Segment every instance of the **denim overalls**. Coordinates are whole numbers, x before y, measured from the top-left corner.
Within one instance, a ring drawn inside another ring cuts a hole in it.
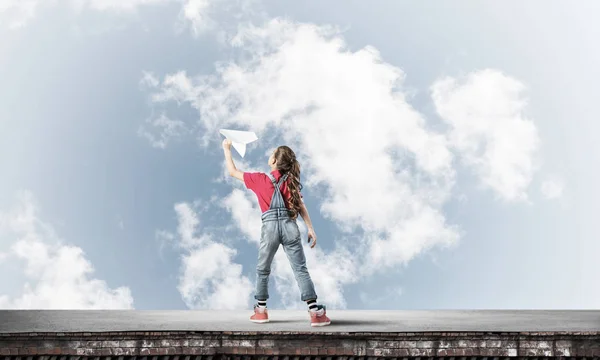
[[[287,174],[283,175],[277,183],[272,174],[268,174],[274,186],[274,190],[269,209],[263,213],[261,218],[262,222],[261,235],[258,257],[257,270],[257,275],[255,299],[260,300],[266,300],[269,298],[268,291],[268,282],[271,269],[271,264],[280,244],[282,244],[291,266],[300,291],[302,301],[317,299],[313,283],[306,267],[306,261],[301,241],[300,232],[296,220],[291,219],[289,211],[286,207],[280,189],[281,184],[287,179]]]

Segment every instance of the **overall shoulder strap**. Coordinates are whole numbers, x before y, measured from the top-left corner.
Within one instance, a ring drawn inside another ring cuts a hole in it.
[[[287,180],[288,176],[288,174],[287,173],[282,176],[277,184],[277,186],[281,186],[281,184]]]

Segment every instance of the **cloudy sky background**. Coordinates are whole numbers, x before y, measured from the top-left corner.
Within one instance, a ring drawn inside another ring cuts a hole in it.
[[[566,1],[495,2],[461,1],[431,4],[403,1],[314,1],[292,2],[248,0],[0,0],[0,274],[0,308],[242,309],[251,307],[261,215],[253,193],[225,175],[218,128],[251,129],[259,136],[243,160],[233,155],[241,170],[265,171],[269,151],[281,143],[292,146],[301,160],[305,198],[319,238],[318,248],[305,250],[320,301],[336,309],[428,309],[599,308],[600,242],[597,219],[600,203],[597,136],[600,132],[598,97],[600,50],[598,44],[600,4],[592,0],[573,4]],[[280,250],[273,268],[270,308],[304,308],[286,257]]]

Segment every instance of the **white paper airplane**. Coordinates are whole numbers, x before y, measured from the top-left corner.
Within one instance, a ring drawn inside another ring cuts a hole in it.
[[[233,146],[240,155],[242,157],[244,157],[246,149],[246,145],[258,139],[255,133],[250,131],[243,131],[235,130],[221,129],[220,132],[223,135],[228,139],[232,141]]]

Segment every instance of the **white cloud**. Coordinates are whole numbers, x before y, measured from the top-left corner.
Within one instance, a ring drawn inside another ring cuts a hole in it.
[[[563,181],[550,179],[543,182],[541,186],[541,192],[543,196],[547,199],[557,199],[563,196],[563,192],[564,186],[562,182]]]
[[[70,6],[79,13],[85,9],[100,12],[124,15],[128,15],[136,13],[139,8],[144,7],[174,4],[180,4],[181,8],[180,15],[180,20],[196,34],[215,28],[216,24],[211,15],[215,5],[225,2],[225,0],[0,0],[0,18],[5,18],[9,28],[14,29],[22,27],[34,19],[38,11],[41,6],[49,6],[59,4],[66,4]]]
[[[31,19],[35,17],[36,12],[41,2],[40,0],[0,0],[0,20],[5,19],[10,29],[16,29],[25,26]]]
[[[151,118],[146,120],[146,126],[140,126],[138,130],[138,135],[145,138],[150,142],[151,146],[156,148],[165,149],[171,140],[177,139],[189,131],[183,121],[179,120],[173,120],[162,114],[158,117],[153,119]]]
[[[433,88],[433,95],[438,111],[452,127],[449,137],[432,130],[426,120],[407,102],[402,86],[404,74],[401,69],[383,61],[376,49],[369,47],[353,52],[346,49],[343,40],[333,28],[274,19],[262,27],[243,27],[231,43],[243,52],[241,60],[218,64],[215,75],[191,77],[182,71],[167,75],[155,84],[154,101],[186,103],[198,111],[201,146],[216,146],[214,134],[219,127],[233,126],[253,129],[258,133],[262,146],[270,147],[267,136],[276,135],[295,150],[302,165],[304,185],[319,191],[321,213],[340,228],[342,241],[335,241],[334,250],[325,254],[320,249],[307,251],[307,262],[319,293],[337,307],[344,307],[343,286],[402,265],[429,249],[455,245],[460,236],[459,228],[447,223],[443,210],[454,186],[455,176],[452,147],[458,148],[465,159],[478,170],[487,184],[508,198],[519,197],[529,182],[533,168],[532,154],[537,145],[535,127],[521,115],[520,83],[491,71],[472,74],[468,83],[458,88],[452,79],[437,82]],[[240,229],[256,242],[259,234],[260,214],[252,195],[235,189],[226,199],[226,205]],[[299,307],[296,285],[283,254],[275,258],[273,275],[286,307]],[[493,97],[493,101],[480,94],[479,102],[471,102],[467,95],[477,90]],[[482,156],[476,150],[480,143],[486,146]],[[515,147],[508,146],[508,133],[516,143]]]
[[[231,214],[236,224],[242,232],[247,236],[249,241],[258,244],[260,239],[261,228],[260,209],[257,204],[257,200],[253,193],[248,190],[243,190],[235,189],[223,200],[223,205]]]
[[[214,0],[187,0],[183,6],[182,11],[183,18],[189,22],[194,33],[198,34],[202,32],[215,26],[214,22],[209,15],[210,5],[216,1]]]
[[[124,286],[113,289],[109,288],[105,281],[90,277],[94,271],[92,264],[86,258],[82,249],[75,246],[62,244],[56,236],[51,226],[44,223],[37,217],[38,210],[31,193],[21,193],[17,207],[8,213],[0,213],[0,231],[8,240],[9,250],[4,254],[5,261],[16,260],[25,263],[24,274],[27,280],[20,295],[13,297],[6,295],[0,295],[0,308],[21,309],[128,309],[133,307],[133,301],[129,287]]]
[[[441,210],[454,183],[453,157],[446,144],[445,137],[429,129],[424,118],[407,103],[401,89],[403,70],[382,61],[377,51],[370,47],[354,52],[347,51],[334,29],[276,19],[259,28],[251,27],[243,28],[232,43],[245,51],[244,58],[249,60],[228,63],[217,67],[217,75],[191,78],[184,72],[167,75],[154,96],[155,100],[185,102],[200,111],[204,145],[211,143],[210,135],[220,127],[231,125],[249,127],[261,135],[266,130],[273,130],[295,149],[302,163],[305,186],[323,188],[321,212],[345,231],[362,230],[365,236],[343,242],[345,248],[355,247],[348,260],[365,276],[405,262],[433,246],[454,244],[458,238],[457,230],[447,224]],[[333,272],[334,276],[344,279],[346,274]]]
[[[536,126],[525,114],[526,101],[521,94],[524,90],[524,85],[517,80],[507,76],[496,70],[483,70],[472,73],[460,80],[448,77],[436,81],[432,88],[432,95],[438,114],[450,126],[449,137],[452,144],[460,153],[466,164],[473,168],[485,186],[494,190],[500,198],[510,201],[527,199],[526,191],[536,170],[534,157],[538,148],[539,142]]]
[[[78,6],[87,5],[91,9],[99,11],[129,12],[136,11],[139,7],[143,6],[147,6],[171,3],[175,0],[76,0],[75,2],[82,4]]]
[[[215,242],[210,234],[206,233],[198,234],[200,230],[200,220],[197,213],[189,203],[177,203],[174,208],[177,214],[178,221],[177,238],[177,245],[183,250],[181,274],[179,280],[178,289],[184,301],[189,308],[198,309],[242,309],[247,308],[253,288],[252,284],[248,278],[242,275],[242,266],[233,262],[233,257],[237,254],[235,250],[223,244]],[[174,235],[160,231],[161,236],[173,241]]]

